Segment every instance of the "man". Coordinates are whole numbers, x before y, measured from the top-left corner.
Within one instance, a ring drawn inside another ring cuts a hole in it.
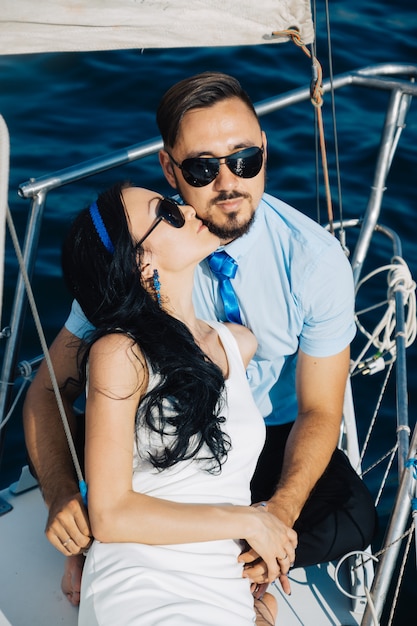
[[[367,548],[375,529],[375,512],[370,494],[337,447],[349,361],[349,345],[355,333],[353,317],[353,283],[350,268],[338,242],[322,228],[281,201],[264,194],[267,143],[251,101],[235,79],[219,73],[203,73],[174,85],[163,97],[156,117],[165,144],[159,159],[168,182],[222,240],[224,248],[239,266],[231,281],[239,303],[237,313],[227,281],[225,288],[211,261],[203,261],[196,276],[195,303],[198,317],[238,320],[252,329],[260,345],[248,373],[254,395],[267,423],[267,440],[252,483],[253,502],[261,502],[287,526],[296,529],[299,538],[295,566],[302,566],[334,559],[348,551]],[[88,519],[81,500],[46,368],[42,366],[28,393],[24,413],[27,446],[49,510],[46,534],[52,545],[71,558],[62,586],[76,605],[82,561],[78,556],[90,541]],[[69,319],[50,349],[74,433],[77,425],[71,407],[79,392],[76,357],[79,339],[89,326],[76,303]],[[242,556],[248,570],[264,568],[250,551]]]

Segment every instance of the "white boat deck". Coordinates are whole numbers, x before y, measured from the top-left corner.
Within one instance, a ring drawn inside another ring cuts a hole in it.
[[[46,511],[40,492],[37,488],[16,496],[8,490],[3,490],[0,495],[13,506],[13,510],[0,517],[0,626],[77,626],[77,609],[71,606],[61,592],[60,586],[64,563],[64,557],[50,545],[44,534]],[[291,575],[292,596],[284,596],[275,588],[271,588],[278,598],[279,608],[277,623],[286,626],[358,626],[362,615],[351,611],[351,601],[339,591],[333,580],[334,565],[326,565],[294,570]]]
[[[71,606],[61,591],[60,587],[65,558],[49,543],[44,534],[47,510],[39,490],[36,488],[17,496],[12,495],[9,490],[1,491],[0,495],[13,506],[13,510],[0,517],[0,626],[77,626],[77,609]]]

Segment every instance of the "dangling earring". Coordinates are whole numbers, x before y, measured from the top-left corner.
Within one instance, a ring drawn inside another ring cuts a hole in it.
[[[157,301],[159,306],[161,305],[160,283],[159,278],[159,274],[157,269],[154,269],[153,274],[153,285],[155,292]]]

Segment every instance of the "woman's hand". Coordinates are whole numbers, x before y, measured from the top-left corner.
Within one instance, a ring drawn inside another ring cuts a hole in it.
[[[243,576],[248,577],[254,583],[258,585],[271,582],[279,578],[285,593],[290,593],[290,586],[286,575],[294,562],[297,543],[297,535],[295,531],[287,526],[275,516],[267,511],[267,505],[251,507],[255,514],[252,520],[253,528],[247,534],[246,540],[249,545],[249,549],[243,552],[239,557],[239,562],[245,563]]]

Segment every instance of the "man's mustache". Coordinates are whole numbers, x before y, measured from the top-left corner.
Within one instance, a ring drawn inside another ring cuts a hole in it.
[[[249,194],[236,191],[232,191],[228,192],[222,191],[224,192],[221,192],[214,198],[210,201],[210,205],[214,205],[220,202],[223,202],[228,200],[232,200],[240,198],[245,199],[249,198]]]

